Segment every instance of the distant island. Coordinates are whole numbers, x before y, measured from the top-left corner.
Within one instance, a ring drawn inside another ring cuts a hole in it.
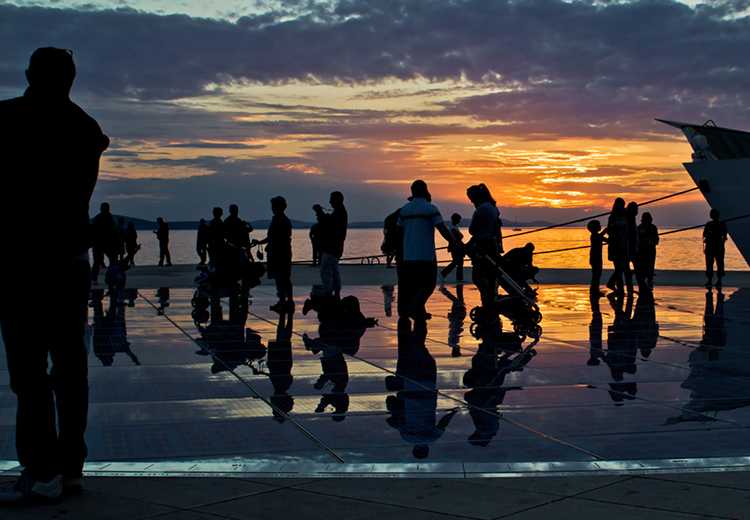
[[[121,215],[114,215],[116,219],[120,218],[124,218],[126,222],[133,222],[137,230],[153,230],[157,227],[156,222],[138,218]],[[503,220],[503,224],[504,228],[533,228],[549,226],[552,223],[545,221],[519,222],[507,220]],[[167,221],[171,230],[197,230],[199,223],[198,221]],[[360,222],[350,222],[348,226],[351,229],[383,229],[383,221],[362,221]],[[256,229],[267,229],[271,219],[263,219],[261,220],[253,220],[249,223]],[[308,229],[314,224],[310,222],[297,220],[291,219],[292,227],[298,229]],[[470,222],[469,218],[462,221],[462,226],[468,226]]]

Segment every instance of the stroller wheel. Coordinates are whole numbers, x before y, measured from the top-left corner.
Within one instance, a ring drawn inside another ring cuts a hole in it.
[[[481,312],[482,308],[479,306],[475,306],[470,312],[470,319],[475,322],[479,321],[481,317]]]

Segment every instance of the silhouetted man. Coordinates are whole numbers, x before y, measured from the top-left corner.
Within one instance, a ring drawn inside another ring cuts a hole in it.
[[[437,229],[449,244],[453,244],[457,247],[463,247],[462,243],[457,244],[444,223],[438,208],[431,203],[431,196],[424,180],[415,180],[411,186],[411,196],[408,203],[399,210],[398,224],[403,230],[403,260],[398,266],[398,309],[399,317],[406,317],[421,321],[428,318],[425,308],[426,303],[434,291],[437,279],[437,265],[435,252],[434,229]]]
[[[317,204],[313,207],[320,225],[319,237],[320,269],[321,281],[326,295],[334,295],[338,300],[342,287],[339,269],[339,260],[343,255],[348,223],[348,215],[344,204],[344,197],[341,192],[335,191],[331,193],[329,201],[333,209],[331,213],[324,212],[321,206]]]
[[[716,266],[717,279],[716,286],[721,288],[724,274],[725,243],[728,237],[728,231],[725,223],[720,220],[720,215],[718,210],[713,209],[709,212],[711,220],[704,226],[703,236],[704,250],[706,265],[707,288],[712,287],[714,262]]]
[[[92,274],[91,278],[94,283],[97,283],[98,275],[101,268],[105,267],[104,258],[106,256],[109,265],[113,264],[116,259],[118,247],[118,229],[114,218],[111,212],[109,203],[105,202],[100,205],[100,213],[95,216],[92,220],[91,229],[91,242],[93,261]]]
[[[230,245],[236,248],[244,248],[248,246],[250,241],[249,236],[253,229],[251,225],[239,217],[239,208],[235,203],[229,206],[229,215],[224,221],[224,234],[227,241]]]
[[[12,255],[2,255],[0,270],[7,275],[0,297],[0,322],[7,358],[11,389],[17,396],[16,438],[18,458],[24,469],[17,482],[0,490],[0,502],[59,498],[64,490],[80,491],[82,468],[86,453],[85,436],[88,402],[87,357],[84,336],[87,319],[87,302],[90,284],[89,247],[89,202],[97,179],[100,155],[110,143],[96,122],[68,98],[75,74],[72,52],[61,49],[39,48],[32,54],[26,75],[30,86],[22,97],[0,102],[0,170],[4,186],[0,193],[0,230],[7,246],[30,253],[21,263]],[[38,294],[49,293],[51,286],[55,293],[64,297],[64,303],[45,315],[40,328],[40,317],[30,310],[38,303]],[[45,233],[44,240],[39,240],[38,229],[50,229],[51,219],[65,230],[60,233]],[[49,273],[49,251],[55,251],[54,273]],[[28,213],[30,198],[42,211]],[[22,222],[16,218],[20,213],[27,216]],[[53,364],[48,374],[48,356]]]
[[[212,211],[213,217],[208,226],[208,244],[209,264],[214,266],[221,255],[223,251],[225,243],[224,239],[225,235],[224,228],[224,223],[222,219],[223,211],[221,207],[214,207]]]
[[[171,255],[169,249],[169,227],[166,221],[160,216],[157,220],[157,228],[154,232],[157,238],[159,246],[159,259],[158,266],[161,267],[165,265],[165,260],[167,266],[172,266],[171,259]]]

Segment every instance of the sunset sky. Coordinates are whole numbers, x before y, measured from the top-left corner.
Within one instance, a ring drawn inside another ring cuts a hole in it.
[[[508,219],[557,221],[604,209],[616,195],[640,201],[692,186],[680,163],[690,159],[690,149],[679,133],[652,120],[657,117],[699,122],[711,118],[721,125],[750,130],[750,2],[735,0],[705,3],[665,1],[451,0],[255,0],[73,0],[0,2],[0,95],[8,98],[22,93],[28,56],[37,46],[71,47],[80,72],[72,97],[100,121],[113,143],[104,160],[94,203],[109,199],[116,213],[148,218],[193,219],[208,215],[212,206],[238,202],[247,219],[268,217],[268,198],[279,193],[288,197],[291,217],[312,220],[310,206],[337,188],[346,194],[351,220],[378,220],[403,202],[412,179],[425,178],[444,214],[457,209],[469,215],[464,189],[472,183],[487,182]],[[704,222],[706,206],[698,194],[653,209],[662,226]]]

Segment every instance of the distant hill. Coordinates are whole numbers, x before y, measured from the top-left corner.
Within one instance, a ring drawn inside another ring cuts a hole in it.
[[[511,228],[519,228],[542,227],[551,225],[551,222],[543,221],[519,222],[507,220],[503,220],[503,224],[506,229]],[[116,219],[121,217],[129,222],[133,222],[137,230],[152,230],[156,229],[156,222],[133,217],[119,215],[115,215]],[[198,221],[168,221],[170,229],[175,230],[197,230],[199,223]],[[361,221],[359,222],[350,222],[348,227],[351,229],[382,229],[383,225],[383,221]],[[256,229],[266,229],[270,223],[270,219],[264,219],[250,221],[251,225]],[[313,223],[305,221],[292,220],[292,226],[297,229],[307,229],[311,227]],[[463,219],[461,226],[467,227],[470,223],[470,219]]]

